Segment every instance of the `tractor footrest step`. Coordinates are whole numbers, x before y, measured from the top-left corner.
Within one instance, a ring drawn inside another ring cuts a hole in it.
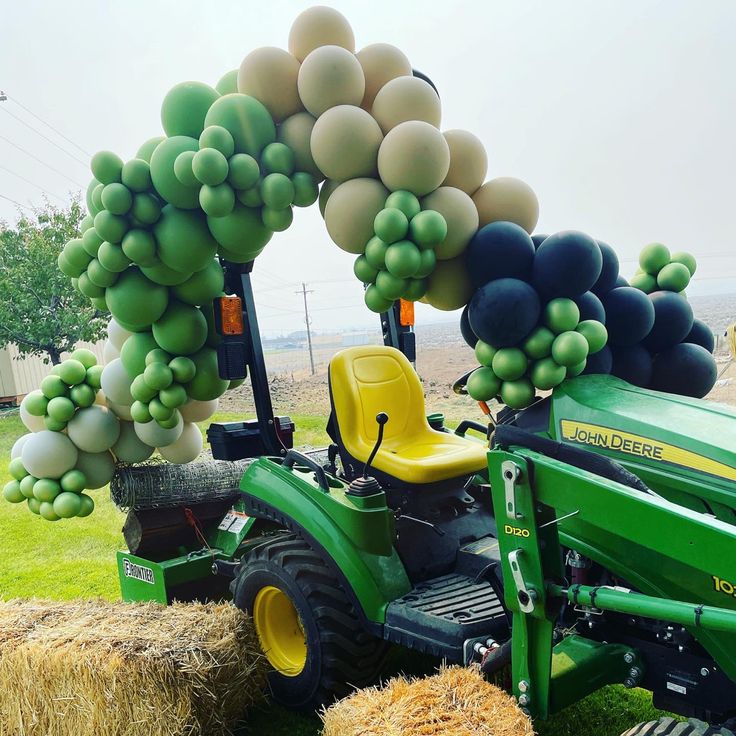
[[[455,662],[463,662],[465,640],[486,636],[496,638],[507,636],[508,626],[503,606],[492,586],[486,581],[481,581],[458,574],[451,574],[420,583],[407,594],[388,605],[384,629],[384,639]]]

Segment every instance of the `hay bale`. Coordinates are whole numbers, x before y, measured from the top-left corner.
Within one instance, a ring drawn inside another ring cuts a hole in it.
[[[29,736],[216,736],[229,734],[248,706],[262,698],[265,666],[251,623],[246,616],[230,604],[178,604],[169,606],[82,601],[65,603],[15,600],[0,603],[0,733]]]
[[[484,679],[477,668],[443,667],[437,675],[418,679],[408,680],[403,677],[394,678],[381,688],[368,688],[357,692],[329,708],[323,715],[324,727],[323,736],[533,736],[534,732],[529,718],[523,714],[512,697]]]

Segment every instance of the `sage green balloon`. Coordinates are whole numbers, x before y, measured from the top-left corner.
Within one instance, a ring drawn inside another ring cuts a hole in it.
[[[137,264],[143,266],[155,265],[158,262],[156,242],[153,236],[149,231],[141,229],[130,229],[123,238],[121,245],[123,254],[132,261]]]
[[[46,502],[41,502],[40,505],[39,513],[42,518],[48,521],[59,521],[61,517],[57,514],[54,510],[53,504]]]
[[[682,263],[674,262],[664,266],[658,274],[656,282],[660,289],[676,292],[682,291],[689,285],[691,274],[687,265]]]
[[[181,384],[187,383],[193,379],[196,373],[196,366],[193,360],[184,356],[177,356],[170,361],[168,365],[171,370],[175,381]]]
[[[80,495],[70,492],[62,492],[53,500],[53,509],[55,514],[62,518],[72,518],[78,515],[82,508],[83,503]]]
[[[148,353],[159,347],[152,333],[148,331],[143,331],[129,336],[124,343],[120,352],[120,359],[130,379],[134,380],[136,376],[142,374],[146,366],[146,357]]]
[[[86,374],[86,383],[91,387],[96,390],[100,389],[101,385],[101,375],[103,370],[103,366],[99,365],[91,367],[87,369]]]
[[[522,377],[526,372],[528,365],[528,359],[521,349],[508,347],[497,350],[493,358],[492,367],[495,374],[503,381],[515,381]]]
[[[417,301],[423,298],[427,292],[429,285],[428,279],[424,278],[410,278],[407,280],[408,284],[402,295],[402,298],[409,301]]]
[[[235,146],[234,140],[229,131],[221,126],[214,125],[205,128],[199,138],[200,149],[212,148],[217,150],[227,158],[229,158],[234,154]]]
[[[437,259],[435,251],[430,249],[420,251],[420,265],[414,276],[416,278],[425,278],[431,275],[436,267]]]
[[[226,391],[230,382],[219,377],[216,351],[206,346],[196,353],[190,356],[196,367],[196,373],[194,377],[185,387],[189,397],[199,401],[209,401],[219,397]]]
[[[121,245],[110,243],[106,241],[101,244],[98,251],[97,258],[98,262],[106,271],[114,273],[119,273],[125,270],[130,265],[131,260],[124,252]]]
[[[192,305],[201,305],[209,302],[222,293],[224,286],[224,275],[222,267],[217,259],[213,259],[206,267],[193,274],[190,279],[179,285],[172,287],[172,294],[182,302]]]
[[[105,297],[108,308],[117,321],[134,327],[136,332],[152,324],[162,316],[168,304],[168,289],[151,281],[138,268],[132,267],[122,273],[115,284],[106,290]]]
[[[289,176],[295,172],[295,157],[293,152],[285,143],[275,142],[265,147],[261,155],[261,166],[266,174],[275,173],[280,173]]]
[[[83,270],[73,267],[68,261],[64,251],[62,251],[57,258],[57,264],[62,273],[72,279],[77,279],[81,274]]]
[[[644,272],[640,272],[631,277],[629,281],[630,286],[638,289],[647,294],[654,292],[658,289],[658,282],[657,277]]]
[[[131,407],[131,415],[134,421],[143,424],[151,421],[152,417],[148,409],[148,404],[142,401],[136,400]]]
[[[103,240],[99,235],[95,229],[92,227],[85,231],[81,239],[84,250],[92,257],[96,257]]]
[[[34,498],[33,491],[35,484],[39,479],[35,477],[30,475],[26,475],[19,483],[19,487],[21,492],[26,499]]]
[[[501,399],[507,406],[513,409],[523,409],[530,405],[534,399],[535,395],[535,390],[533,385],[529,379],[522,378],[515,381],[504,381],[501,386]]]
[[[200,190],[199,196],[200,206],[207,216],[216,217],[222,217],[232,212],[235,204],[235,195],[231,186],[226,183],[222,183],[216,186],[203,185]]]
[[[274,209],[264,206],[261,211],[261,216],[263,224],[272,231],[278,232],[285,231],[293,223],[293,210],[290,206],[283,209]]]
[[[370,265],[364,254],[357,257],[354,263],[353,270],[356,278],[365,284],[375,283],[379,270]]]
[[[62,361],[59,367],[59,376],[68,386],[76,385],[84,382],[86,377],[86,368],[82,362],[72,358]]]
[[[101,195],[105,185],[100,183],[93,189],[91,197],[94,210],[95,215],[104,208],[103,207],[101,199]]]
[[[375,284],[368,286],[364,294],[364,301],[368,309],[376,313],[381,313],[387,311],[392,305],[394,300],[388,299],[382,296]]]
[[[149,139],[141,145],[136,154],[136,158],[141,159],[150,164],[151,158],[153,153],[160,143],[166,139],[165,136],[157,136]]]
[[[405,238],[409,229],[409,221],[405,214],[398,208],[385,208],[376,215],[374,222],[374,229],[376,236],[388,244],[392,244]]]
[[[41,380],[40,389],[44,397],[50,400],[51,399],[62,396],[67,396],[69,391],[68,387],[64,380],[59,375],[50,374]]]
[[[185,404],[188,398],[185,388],[181,384],[175,383],[160,392],[158,399],[162,405],[169,409],[176,409]],[[153,413],[151,410],[152,415],[155,419],[159,419]],[[149,405],[149,411],[151,408]]]
[[[79,385],[73,386],[70,391],[70,399],[80,408],[86,408],[90,406],[95,402],[96,394],[95,389],[85,383]]]
[[[71,353],[70,358],[79,362],[84,366],[85,370],[97,364],[97,358],[91,350],[83,348],[77,348]]]
[[[229,170],[227,158],[218,150],[214,148],[201,148],[194,156],[192,160],[192,171],[198,182],[212,186],[215,186],[224,182],[227,177]]]
[[[247,190],[241,190],[237,192],[237,200],[247,207],[255,208],[259,207],[264,203],[260,193],[260,179],[253,187]]]
[[[121,177],[122,184],[126,186],[131,191],[137,193],[145,192],[152,187],[152,182],[150,172],[150,166],[148,162],[140,158],[135,158],[126,162],[123,166]]]
[[[493,358],[498,350],[489,344],[479,340],[476,344],[474,351],[476,359],[477,359],[481,366],[488,367],[492,367]]]
[[[68,422],[66,421],[58,420],[48,415],[44,417],[44,424],[46,429],[52,432],[62,432],[67,426]]]
[[[412,218],[409,224],[410,238],[421,248],[432,248],[440,244],[444,240],[447,235],[447,223],[444,217],[439,212],[432,210],[426,210],[419,213]]]
[[[237,93],[237,78],[239,69],[236,68],[226,73],[220,78],[215,87],[218,92],[222,95],[226,95],[234,93]]]
[[[559,365],[552,357],[546,357],[535,362],[532,367],[530,378],[535,387],[541,390],[549,390],[555,387],[564,381],[567,375],[567,369],[563,366]]]
[[[23,401],[23,404],[30,415],[38,417],[41,417],[45,415],[49,401],[49,397],[42,393],[43,389],[30,392]]]
[[[260,191],[264,204],[273,209],[283,209],[292,204],[294,198],[295,190],[294,185],[286,175],[278,173],[267,174],[261,182]]]
[[[40,510],[41,502],[34,498],[29,498],[31,499],[27,499],[27,504],[28,508],[32,513],[36,515],[40,515]]]
[[[377,270],[386,269],[385,257],[388,249],[388,245],[375,235],[374,237],[369,240],[366,246],[364,255],[368,264]]]
[[[93,499],[89,496],[85,494],[80,494],[79,497],[81,501],[81,507],[77,514],[77,518],[84,518],[90,516],[93,512],[95,507],[95,503]]]
[[[273,232],[263,225],[259,213],[250,208],[236,204],[232,212],[226,216],[216,218],[208,217],[207,222],[210,232],[217,242],[226,249],[229,260],[241,263],[248,262],[257,256],[263,248],[271,239]]]
[[[161,112],[161,121],[164,130],[169,137],[178,136],[186,136],[198,138],[205,126],[205,118],[211,106],[220,96],[218,92],[210,86],[200,82],[188,81],[176,85],[167,93],[162,103]]]
[[[122,159],[111,151],[100,151],[93,155],[90,163],[90,167],[94,178],[104,185],[116,182],[120,182],[121,178],[123,163]]]
[[[172,357],[169,353],[160,348],[156,348],[148,353],[145,360],[145,364],[146,366],[150,365],[154,363],[160,363],[167,364],[171,361]]]
[[[119,243],[122,239],[130,227],[126,218],[103,209],[95,217],[95,230],[102,239],[112,243]]]
[[[664,244],[654,242],[644,247],[640,253],[639,260],[639,265],[644,272],[654,276],[665,266],[670,262],[670,251]]]
[[[6,483],[3,489],[3,496],[5,500],[11,503],[20,503],[26,500],[20,489],[20,485],[18,481],[11,481]]]
[[[173,375],[171,370],[165,363],[157,362],[153,362],[146,366],[143,376],[146,385],[151,389],[158,391],[166,388],[172,384],[173,380]]]
[[[29,475],[23,464],[23,463],[20,457],[15,457],[10,463],[8,467],[8,471],[12,478],[18,481],[21,481]]]
[[[41,502],[53,502],[56,497],[61,493],[61,487],[58,481],[46,478],[38,479],[33,487],[33,497],[34,497]]]
[[[164,405],[158,398],[153,398],[148,405],[148,409],[153,419],[160,423],[171,419],[174,414],[174,408],[170,408]]]
[[[157,198],[151,194],[147,193],[141,193],[134,196],[133,203],[130,214],[135,220],[143,225],[150,225],[156,222],[160,216],[161,209],[161,205]]]
[[[227,129],[231,134],[235,142],[236,152],[247,153],[255,157],[259,156],[264,147],[276,140],[276,131],[274,123],[267,109],[256,98],[242,94],[229,94],[221,97],[214,102],[207,112],[205,119],[205,126],[219,125]]]
[[[182,136],[174,136],[163,141],[154,151],[150,163],[152,182],[159,195],[173,206],[184,209],[195,209],[199,207],[198,194],[198,186],[188,186],[181,183],[175,174],[174,165],[177,158],[183,151],[199,151],[199,146],[197,138]]]
[[[414,277],[420,269],[421,263],[421,254],[419,250],[412,241],[403,240],[389,246],[386,251],[385,260],[387,269],[394,275],[400,278]]]
[[[104,288],[111,286],[117,281],[118,273],[110,271],[103,267],[99,260],[95,258],[90,263],[87,270],[87,275],[90,281],[96,286]]]
[[[528,357],[534,360],[539,360],[550,355],[552,346],[555,339],[555,333],[543,326],[537,326],[532,332],[524,341],[521,346]]]
[[[406,216],[410,220],[418,214],[421,210],[421,205],[418,198],[412,193],[405,190],[398,190],[393,192],[387,197],[385,206],[388,208],[396,208],[402,211]]]
[[[691,277],[694,276],[697,269],[697,262],[694,256],[690,253],[679,251],[681,252],[676,252],[671,255],[671,263],[681,263],[687,267]]]
[[[69,265],[80,273],[86,269],[93,256],[89,255],[84,247],[82,239],[78,238],[73,238],[66,243],[63,251],[65,259]]]
[[[147,266],[141,266],[142,273],[154,283],[165,286],[173,286],[183,283],[191,277],[192,272],[181,272],[170,268],[158,260],[153,265]]]
[[[228,160],[229,168],[228,181],[235,189],[246,190],[254,186],[258,181],[260,177],[260,168],[257,160],[248,154],[240,153],[236,153]]]
[[[388,271],[384,270],[378,272],[375,282],[376,290],[384,299],[393,300],[399,298],[408,286],[408,280],[405,278],[399,278],[395,276]]]
[[[175,271],[190,274],[206,267],[215,256],[217,245],[201,213],[183,210],[168,205],[162,209],[161,217],[154,227],[154,232],[158,245],[158,256],[162,263]]]
[[[142,372],[133,379],[130,389],[131,395],[135,401],[146,404],[147,405],[156,395],[158,390],[149,387],[145,380],[144,373],[145,367]]]
[[[476,401],[489,401],[499,394],[501,386],[501,381],[495,374],[491,368],[486,366],[482,366],[474,371],[468,378],[466,386],[469,395]]]
[[[100,183],[97,179],[93,178],[88,185],[85,194],[85,200],[88,211],[92,219],[99,209],[95,204],[93,200],[93,193]]]
[[[175,355],[190,355],[195,353],[203,347],[207,338],[207,322],[202,312],[197,307],[178,302],[172,301],[161,318],[153,324],[153,335],[160,348]]]
[[[86,487],[87,479],[83,472],[74,468],[63,475],[60,480],[61,489],[68,492],[81,493]]]
[[[200,185],[193,171],[193,161],[198,152],[189,150],[185,150],[178,155],[174,162],[174,173],[179,182],[184,185],[190,187],[195,187]]]
[[[319,191],[316,178],[306,172],[297,172],[292,175],[291,180],[294,187],[294,192],[293,205],[300,207],[307,207],[317,201],[319,195]]]
[[[94,218],[91,214],[87,214],[81,219],[79,226],[79,232],[83,234],[90,228],[93,227],[93,222]]]
[[[608,334],[605,326],[600,322],[596,320],[585,320],[578,324],[576,331],[584,336],[588,343],[590,354],[598,353],[606,344],[608,339]]]
[[[102,203],[106,210],[110,211],[114,215],[126,215],[132,206],[132,193],[124,184],[115,182],[105,186],[102,192]]]

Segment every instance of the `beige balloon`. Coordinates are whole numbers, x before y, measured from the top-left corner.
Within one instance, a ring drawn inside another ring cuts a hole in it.
[[[193,461],[198,457],[202,450],[203,446],[203,438],[200,429],[196,424],[188,423],[184,423],[182,432],[178,439],[165,447],[159,448],[159,452],[162,458],[171,463],[178,464],[185,464]]]
[[[382,43],[376,43],[367,46],[357,52],[356,57],[361,65],[365,78],[365,92],[361,107],[369,111],[378,92],[387,82],[398,77],[413,75],[410,61],[402,51],[393,45]]]
[[[237,76],[238,92],[255,97],[266,107],[275,121],[279,122],[303,109],[297,86],[300,64],[297,59],[285,50],[274,47],[261,47],[248,54],[241,63]]]
[[[376,176],[377,172],[377,156],[383,137],[380,127],[371,115],[360,107],[349,105],[339,105],[329,109],[319,117],[314,127],[311,138],[311,148],[315,163],[327,178],[342,181],[355,178]]]
[[[438,129],[425,121],[408,121],[395,126],[385,137],[378,153],[378,169],[382,182],[391,190],[409,190],[417,196],[423,196],[440,186],[446,175],[449,168],[450,159],[449,146]]]
[[[332,45],[318,48],[311,52],[304,60],[298,73],[298,90],[304,107],[313,115],[317,117],[330,108],[342,104],[359,106],[363,98],[365,89],[365,80],[361,65],[353,54],[341,47]]]
[[[409,76],[402,76],[389,81],[377,93],[372,107],[371,112],[385,134],[404,121],[419,120],[439,128],[441,120],[441,105],[439,97],[433,88],[425,81],[417,77]]]
[[[319,47],[329,45],[339,46],[353,53],[355,49],[355,39],[351,26],[345,17],[335,9],[324,6],[314,6],[302,12],[295,20],[291,27],[288,42],[289,51],[298,61],[303,61],[311,51]]]
[[[442,214],[447,223],[448,231],[445,240],[434,249],[438,259],[443,260],[451,259],[461,254],[477,231],[479,222],[477,210],[470,196],[458,188],[442,186],[422,199],[422,208],[435,210]]]
[[[316,120],[310,113],[303,111],[286,118],[279,126],[277,130],[277,140],[289,146],[294,153],[296,164],[296,170],[308,172],[321,181],[324,177],[314,161],[311,150],[311,136]]]
[[[531,234],[536,226],[539,215],[539,203],[533,190],[524,181],[511,177],[500,177],[484,183],[473,195],[473,200],[478,211],[480,227],[494,221],[508,221],[516,223]]]
[[[359,178],[350,180],[339,185],[330,196],[325,209],[325,222],[329,235],[338,246],[349,253],[362,254],[368,241],[374,235],[373,224],[375,217],[384,207],[388,192],[378,180],[367,178]]]
[[[319,196],[319,206],[320,212],[324,220],[327,203],[330,197],[335,190],[341,183],[340,181],[327,180],[321,185]]]
[[[464,307],[471,298],[473,291],[466,265],[464,255],[453,259],[437,262],[435,269],[429,278],[429,285],[425,297],[428,304],[442,311],[452,311]]]
[[[473,134],[468,131],[456,129],[443,132],[450,150],[450,168],[442,185],[459,188],[471,196],[482,185],[487,173],[488,163],[487,154],[481,141]]]

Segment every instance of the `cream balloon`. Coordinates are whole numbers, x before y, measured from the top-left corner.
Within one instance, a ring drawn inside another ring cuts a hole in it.
[[[180,436],[175,442],[163,448],[159,448],[159,452],[162,457],[170,463],[179,464],[185,464],[193,461],[198,457],[202,450],[203,446],[203,438],[200,430],[195,423],[184,423],[182,432]]]
[[[191,399],[179,409],[184,422],[190,423],[204,421],[210,418],[217,410],[219,406],[219,400],[215,399],[210,401],[199,401]]]
[[[429,278],[429,285],[425,297],[428,304],[442,311],[452,311],[464,307],[470,299],[473,293],[473,289],[465,263],[465,259],[462,255],[454,259],[437,262],[435,269]]]
[[[107,406],[107,398],[102,390],[98,390],[96,394],[94,405],[103,406]]]
[[[495,221],[509,221],[517,224],[531,234],[537,225],[539,214],[539,203],[533,190],[524,181],[511,177],[501,177],[486,182],[474,193],[472,197],[478,211],[480,227]]]
[[[330,237],[340,248],[350,253],[359,254],[363,252],[368,241],[374,235],[373,222],[376,216],[384,207],[388,192],[384,186],[375,179],[365,178],[351,179],[339,185],[330,196],[325,209],[325,223]]]
[[[311,150],[311,136],[316,120],[310,113],[303,111],[289,117],[283,121],[277,130],[277,140],[291,148],[294,154],[297,171],[304,171],[315,176],[318,182],[325,178],[315,163]]]
[[[323,46],[311,52],[304,60],[299,71],[298,80],[298,91],[304,107],[317,118],[329,108],[343,104],[359,106],[363,98],[365,89],[365,81],[361,65],[353,54],[338,46]]]
[[[386,83],[377,93],[371,109],[371,113],[378,123],[385,134],[402,122],[417,120],[423,121],[438,128],[441,121],[441,105],[439,97],[433,87],[421,78],[410,76],[401,76]]]
[[[450,152],[450,167],[448,173],[443,182],[443,186],[455,187],[472,196],[483,183],[487,173],[488,163],[487,154],[481,141],[473,134],[468,131],[455,129],[445,131],[443,135],[448,144]]]
[[[31,433],[25,434],[16,440],[11,449],[10,456],[11,460],[21,456],[23,446],[31,435]]]
[[[319,198],[318,202],[321,215],[324,220],[327,203],[330,197],[335,190],[341,183],[340,181],[325,180],[320,189]]]
[[[239,92],[255,97],[267,108],[275,122],[279,122],[303,109],[297,87],[297,81],[300,65],[296,58],[286,51],[275,47],[261,47],[251,52],[243,59],[238,72],[237,83]]]
[[[112,453],[119,462],[134,463],[142,462],[149,458],[153,453],[155,448],[144,443],[138,436],[135,431],[133,423],[129,421],[122,421],[120,428],[120,435],[117,442],[112,446]]]
[[[34,433],[42,431],[46,429],[43,417],[32,415],[28,412],[27,405],[28,394],[21,402],[19,409],[19,413],[21,420],[24,425],[30,432]]]
[[[182,434],[184,423],[180,412],[177,412],[178,423],[172,428],[163,428],[154,420],[144,423],[134,422],[135,431],[138,436],[144,443],[154,447],[160,448],[168,446],[177,440]]]
[[[134,401],[130,393],[130,389],[132,381],[120,358],[118,358],[106,364],[101,375],[101,388],[109,402],[125,406],[131,406]]]
[[[366,88],[361,107],[370,110],[376,95],[383,86],[394,78],[412,75],[412,67],[410,61],[402,51],[393,45],[382,43],[376,43],[366,46],[355,54],[363,69]]]
[[[118,417],[108,408],[94,404],[90,407],[78,410],[67,426],[69,437],[74,444],[82,451],[93,453],[99,453],[110,449],[115,443],[119,437],[120,429],[120,423]]]
[[[407,190],[418,196],[423,196],[439,187],[448,172],[450,160],[449,148],[443,136],[437,128],[424,121],[408,121],[399,124],[387,133],[381,145],[378,156],[378,169],[382,182],[392,191]]]
[[[113,318],[109,322],[107,327],[108,341],[114,345],[119,351],[122,347],[125,341],[132,333],[123,327]]]
[[[103,365],[107,364],[120,357],[120,349],[109,340],[105,342],[103,349]]]
[[[333,45],[346,49],[352,53],[355,49],[355,39],[351,26],[345,17],[335,9],[324,6],[314,6],[304,11],[296,18],[291,27],[288,40],[289,51],[297,60],[302,61],[315,49],[322,46]]]
[[[110,483],[114,475],[115,469],[115,465],[113,457],[109,451],[98,453],[89,453],[80,451],[76,465],[76,469],[81,471],[85,476],[87,489],[92,490],[99,489]]]
[[[131,407],[113,402],[109,399],[106,399],[105,406],[111,410],[119,419],[126,421],[132,421]]]
[[[78,449],[66,435],[59,432],[44,430],[31,435],[29,439],[24,443],[21,454],[22,463],[28,473],[37,478],[45,478],[58,479],[68,471],[75,467],[78,457]]]
[[[442,186],[422,199],[422,208],[435,210],[442,214],[447,224],[447,234],[443,242],[434,248],[437,259],[446,260],[456,257],[462,253],[478,229],[478,213],[471,197],[463,191],[457,188]]]
[[[360,107],[349,105],[339,105],[329,109],[318,118],[311,134],[311,150],[315,162],[323,174],[329,179],[340,181],[357,178],[377,175],[377,156],[383,137],[380,127],[371,115]]]

